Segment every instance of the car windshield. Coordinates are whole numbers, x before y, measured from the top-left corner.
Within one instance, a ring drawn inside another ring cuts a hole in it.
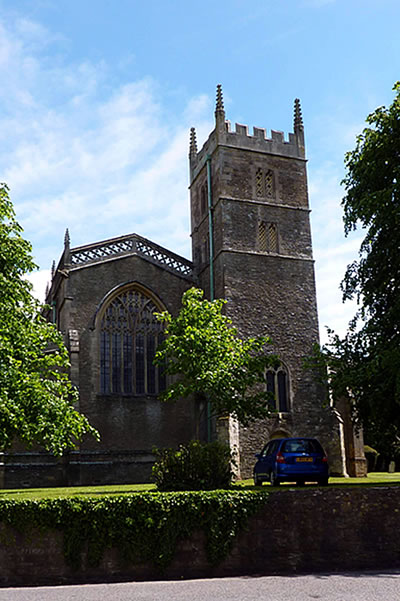
[[[282,452],[289,453],[323,453],[322,448],[319,443],[315,440],[308,440],[300,439],[298,440],[291,440],[285,441],[282,448]]]

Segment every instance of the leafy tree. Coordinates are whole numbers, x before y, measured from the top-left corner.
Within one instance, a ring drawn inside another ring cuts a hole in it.
[[[207,398],[215,412],[220,415],[233,414],[241,423],[246,424],[252,420],[270,416],[269,395],[266,391],[265,380],[265,368],[279,366],[279,361],[275,355],[265,353],[271,340],[264,336],[243,340],[238,337],[236,328],[232,327],[230,319],[221,312],[226,301],[221,299],[213,301],[203,300],[203,290],[192,288],[182,296],[182,309],[175,319],[167,312],[160,313],[158,318],[166,324],[166,338],[157,351],[155,361],[160,365],[164,365],[167,374],[179,376],[161,396],[163,400],[175,400],[193,395],[202,398]]]
[[[346,192],[343,202],[345,235],[361,226],[364,236],[359,252],[359,258],[348,266],[342,285],[343,300],[357,298],[359,310],[350,324],[347,336],[343,339],[331,334],[330,344],[323,350],[331,372],[331,385],[336,396],[350,391],[354,402],[355,416],[362,424],[369,443],[385,454],[396,453],[400,445],[400,225],[400,81],[394,86],[395,98],[390,107],[380,107],[367,117],[368,125],[357,139],[355,150],[347,153],[345,159],[347,173],[343,182]]]
[[[73,387],[67,375],[68,355],[60,335],[53,324],[48,324],[40,314],[40,304],[32,297],[32,286],[23,276],[37,268],[31,257],[31,245],[21,236],[22,230],[16,219],[6,184],[0,184],[0,398],[0,449],[7,449],[16,437],[29,445],[36,442],[56,455],[61,455],[64,449],[72,448],[76,440],[88,433],[98,437],[98,433],[91,427],[86,418],[75,410],[73,405],[78,399],[77,392]]]

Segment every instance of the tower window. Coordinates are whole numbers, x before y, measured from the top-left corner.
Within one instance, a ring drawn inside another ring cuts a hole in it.
[[[274,173],[272,169],[265,170],[258,168],[255,175],[255,193],[257,198],[273,199],[275,196],[275,190]]]
[[[288,378],[287,370],[281,365],[277,370],[268,370],[266,373],[266,390],[271,393],[270,403],[272,408],[283,413],[289,411]]]
[[[272,223],[268,225],[268,251],[273,253],[277,253],[278,251],[278,237],[277,228],[276,224]]]
[[[272,170],[267,170],[265,174],[265,194],[266,198],[273,198],[274,196],[274,185],[273,174]]]
[[[278,237],[278,233],[277,226],[275,223],[267,223],[263,221],[260,221],[258,227],[258,250],[262,252],[279,253]]]
[[[267,239],[266,226],[265,222],[259,222],[259,229],[258,234],[259,250],[262,252],[267,252],[268,250],[268,244]]]
[[[132,288],[122,292],[111,300],[104,312],[100,325],[100,391],[104,394],[116,393],[137,395],[156,394],[165,388],[165,379],[162,368],[153,364],[155,352],[163,337],[163,327],[154,314],[160,310],[149,297],[138,290]]]
[[[260,198],[264,196],[263,177],[263,173],[261,169],[262,168],[258,168],[256,172],[256,196]]]

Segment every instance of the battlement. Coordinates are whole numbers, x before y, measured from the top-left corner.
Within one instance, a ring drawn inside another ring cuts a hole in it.
[[[294,133],[289,133],[287,139],[282,131],[271,130],[271,134],[269,138],[265,128],[253,127],[253,133],[249,135],[249,126],[237,123],[233,132],[230,121],[226,120],[222,97],[221,86],[217,86],[217,101],[215,114],[216,126],[202,148],[198,152],[195,130],[191,129],[190,151],[189,155],[192,177],[204,163],[207,156],[212,154],[218,145],[241,149],[246,149],[262,153],[271,154],[305,160],[304,130],[300,102],[297,98],[294,104]]]

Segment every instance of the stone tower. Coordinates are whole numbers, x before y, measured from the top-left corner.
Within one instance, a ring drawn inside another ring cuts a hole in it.
[[[275,394],[276,415],[272,418],[247,428],[240,427],[231,420],[221,427],[232,446],[236,446],[240,454],[240,472],[242,477],[249,477],[255,454],[271,436],[317,436],[329,451],[331,472],[342,473],[342,462],[340,446],[340,425],[334,410],[323,407],[324,393],[303,366],[302,361],[319,338],[307,184],[304,131],[299,99],[294,100],[294,130],[286,141],[282,132],[273,130],[268,138],[265,129],[255,127],[251,136],[247,126],[236,124],[234,132],[225,117],[221,86],[217,86],[215,127],[202,148],[198,152],[195,129],[191,130],[190,151],[190,188],[193,261],[200,285],[210,297],[227,299],[226,311],[243,337],[266,334],[272,338],[274,351],[281,357],[282,364],[278,371],[266,373],[266,387]]]

